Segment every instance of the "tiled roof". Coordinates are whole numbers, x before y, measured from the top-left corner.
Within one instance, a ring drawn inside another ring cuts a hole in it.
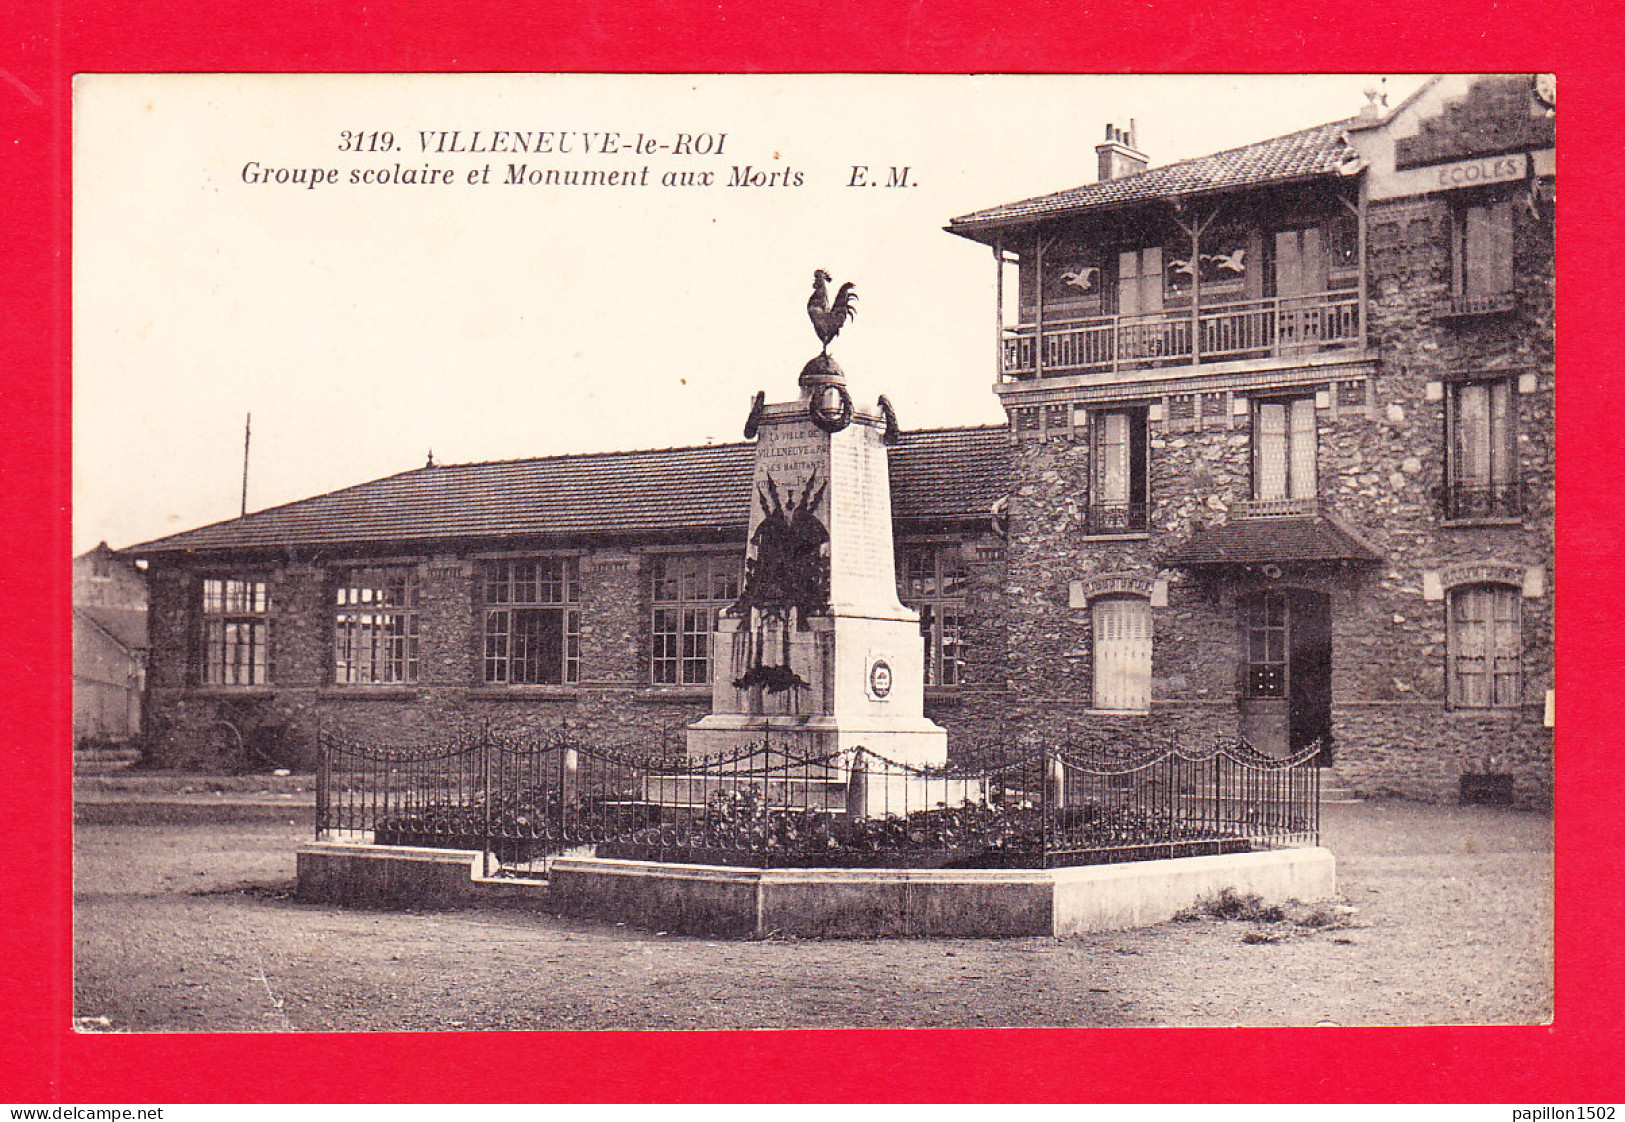
[[[121,645],[130,650],[145,650],[148,646],[147,611],[140,609],[127,609],[77,605],[72,608],[73,613],[98,627]]]
[[[1332,122],[1260,142],[1151,169],[1135,174],[989,208],[951,219],[948,231],[972,238],[1001,227],[1070,215],[1098,208],[1158,199],[1258,186],[1337,174],[1357,155],[1341,138],[1356,118]]]
[[[138,557],[199,551],[297,549],[473,539],[647,537],[669,534],[722,533],[743,536],[748,519],[753,445],[735,444],[425,467],[138,545],[122,552]],[[894,519],[915,522],[983,517],[1006,491],[1007,429],[997,426],[906,432],[890,454]]]
[[[1332,515],[1234,519],[1219,527],[1195,531],[1185,545],[1168,558],[1171,564],[1183,567],[1223,565],[1345,561],[1372,563],[1381,561],[1383,555],[1350,526]]]

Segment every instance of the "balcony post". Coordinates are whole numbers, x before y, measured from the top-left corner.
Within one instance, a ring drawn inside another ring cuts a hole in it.
[[[1367,243],[1368,195],[1368,177],[1361,173],[1358,184],[1357,227],[1357,247],[1358,269],[1357,275],[1358,299],[1357,347],[1361,348],[1365,346],[1367,334],[1368,280]]]
[[[1034,231],[1035,322],[1034,339],[1034,381],[1040,380],[1043,376],[1043,353],[1044,331],[1043,302],[1043,271],[1044,245],[1040,228],[1035,226]]]
[[[1191,298],[1192,303],[1191,318],[1192,333],[1191,352],[1191,365],[1197,365],[1200,361],[1200,277],[1201,270],[1200,237],[1203,227],[1194,221],[1190,228],[1192,281]]]
[[[996,265],[995,337],[996,355],[996,382],[1002,382],[1005,374],[1005,347],[1003,337],[1004,276],[1005,270],[1004,251],[1002,237],[996,237],[992,248]]]

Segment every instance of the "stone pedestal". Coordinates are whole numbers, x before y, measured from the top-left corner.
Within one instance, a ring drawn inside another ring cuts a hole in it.
[[[838,407],[838,391],[813,385],[797,401],[764,407],[759,415],[748,553],[751,570],[773,570],[757,577],[759,591],[779,571],[776,559],[786,551],[817,559],[818,581],[827,580],[827,605],[817,613],[751,611],[748,618],[724,619],[714,638],[713,712],[687,730],[690,755],[737,751],[770,735],[774,746],[801,755],[820,755],[862,747],[891,760],[918,766],[946,763],[946,731],[923,716],[923,646],[918,614],[897,599],[885,420],[879,412],[854,407],[849,424],[835,432],[824,431],[812,419],[808,405],[824,394]],[[775,690],[764,684],[734,685],[762,664],[792,687]]]

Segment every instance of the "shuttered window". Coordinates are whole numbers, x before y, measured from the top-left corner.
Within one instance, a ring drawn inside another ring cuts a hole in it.
[[[1124,316],[1162,311],[1164,285],[1162,247],[1151,247],[1141,250],[1120,252],[1118,259],[1118,312]]]
[[[1467,206],[1457,211],[1454,242],[1453,293],[1471,302],[1505,296],[1513,292],[1513,209],[1509,199],[1487,205]]]
[[[1523,514],[1522,492],[1517,469],[1516,402],[1509,379],[1465,382],[1451,386],[1447,414],[1447,499],[1445,512],[1446,518],[1515,517]]]
[[[1097,709],[1143,711],[1149,708],[1152,640],[1152,618],[1149,600],[1139,597],[1099,597],[1092,604],[1094,663],[1093,707]]]
[[[1261,500],[1307,499],[1316,497],[1318,489],[1316,412],[1313,398],[1306,397],[1285,401],[1268,401],[1259,403],[1255,419],[1254,498]]]
[[[1463,708],[1515,707],[1521,701],[1521,590],[1502,585],[1469,585],[1452,590],[1449,603],[1450,668],[1449,697],[1451,706]]]

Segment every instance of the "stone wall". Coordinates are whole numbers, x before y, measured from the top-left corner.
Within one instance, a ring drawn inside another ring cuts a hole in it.
[[[146,744],[147,763],[166,768],[238,767],[218,722],[225,720],[288,767],[313,767],[317,729],[323,726],[363,742],[425,746],[487,727],[505,733],[571,731],[601,743],[637,748],[683,749],[685,727],[710,712],[710,686],[654,686],[650,684],[650,611],[646,555],[635,551],[596,551],[580,555],[580,681],[556,686],[485,686],[475,560],[449,555],[403,559],[418,568],[420,592],[418,677],[416,683],[379,686],[333,686],[330,578],[319,566],[289,565],[262,570],[271,585],[271,683],[264,688],[206,688],[196,681],[195,656],[200,578],[181,567],[154,567],[152,702],[155,717]],[[967,575],[964,687],[935,690],[927,711],[958,736],[963,729],[992,737],[1000,727],[994,701],[963,703],[966,698],[997,698],[1006,689],[1005,649],[1000,613],[1003,579],[1002,540],[985,535],[965,543],[961,554]]]
[[[1309,364],[1292,376],[1296,393],[1317,392],[1319,494],[1322,506],[1353,525],[1384,557],[1378,566],[1291,566],[1276,579],[1239,570],[1181,573],[1165,561],[1197,527],[1222,525],[1251,493],[1251,422],[1246,389],[1233,381],[1171,409],[1156,389],[1125,378],[1118,402],[1153,402],[1149,427],[1150,533],[1139,538],[1088,538],[1083,533],[1091,460],[1083,427],[1073,428],[1070,405],[1044,406],[1041,423],[1013,411],[1011,530],[1003,613],[1009,633],[1011,694],[1001,702],[1000,722],[1060,737],[1113,728],[1140,739],[1177,727],[1203,737],[1237,732],[1238,598],[1272,586],[1309,588],[1331,597],[1333,722],[1339,772],[1359,790],[1424,798],[1455,798],[1460,774],[1494,767],[1514,773],[1520,802],[1547,802],[1552,782],[1551,731],[1542,726],[1543,702],[1553,683],[1555,433],[1553,320],[1555,267],[1550,209],[1527,201],[1520,183],[1514,187],[1515,310],[1473,317],[1451,317],[1452,199],[1422,198],[1372,205],[1368,253],[1369,343],[1375,367],[1335,370],[1318,380]],[[1499,563],[1532,576],[1521,598],[1523,706],[1497,711],[1451,711],[1447,705],[1447,600],[1427,587],[1451,564]],[[1439,499],[1446,471],[1446,413],[1453,379],[1505,376],[1516,391],[1518,468],[1529,499],[1522,518],[1447,522]],[[1168,606],[1153,611],[1152,711],[1147,719],[1091,712],[1092,646],[1090,611],[1068,604],[1068,583],[1106,572],[1139,573],[1168,581]],[[1062,392],[1029,382],[1040,402],[1054,402]],[[1027,398],[1013,393],[1005,402],[1013,410],[1031,409]]]

